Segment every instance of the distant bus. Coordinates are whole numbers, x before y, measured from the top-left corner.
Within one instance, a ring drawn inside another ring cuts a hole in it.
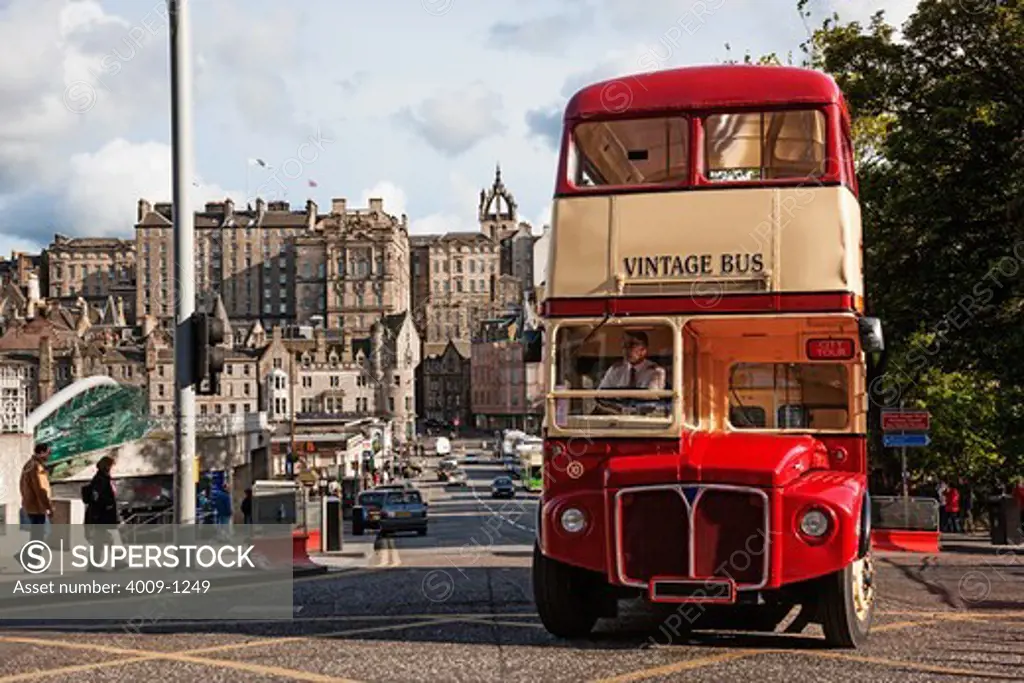
[[[521,467],[521,478],[527,491],[540,492],[543,487],[543,440],[539,438],[529,438],[517,446]]]
[[[445,437],[437,437],[435,444],[435,452],[437,456],[446,456],[451,454],[451,445],[449,439]]]

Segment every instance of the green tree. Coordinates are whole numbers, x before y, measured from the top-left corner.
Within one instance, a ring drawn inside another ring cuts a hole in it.
[[[865,25],[830,16],[804,45],[808,64],[832,74],[846,94],[853,114],[865,233],[867,296],[869,310],[883,319],[891,349],[893,396],[926,405],[934,414],[935,446],[921,455],[921,463],[942,473],[977,477],[994,468],[1006,476],[1020,475],[1024,448],[1024,362],[1024,257],[1024,0],[969,3],[923,0],[902,29],[901,38],[880,12]],[[798,0],[798,11],[807,20],[813,2]]]

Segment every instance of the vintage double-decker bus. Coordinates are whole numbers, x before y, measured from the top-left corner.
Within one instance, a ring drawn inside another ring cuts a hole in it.
[[[869,376],[883,351],[881,323],[864,315],[861,223],[848,109],[836,82],[821,72],[787,67],[726,65],[668,70],[595,84],[578,92],[566,106],[542,316],[545,332],[529,355],[544,358],[547,383],[544,474],[533,574],[535,598],[545,628],[562,637],[589,634],[598,618],[616,616],[618,599],[642,594],[653,603],[683,603],[695,628],[705,617],[731,615],[738,628],[772,631],[798,605],[802,624],[821,623],[828,644],[856,648],[869,634],[875,591],[870,551],[870,509],[866,474]]]

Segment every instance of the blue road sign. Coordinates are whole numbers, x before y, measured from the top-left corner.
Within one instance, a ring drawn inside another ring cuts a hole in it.
[[[930,436],[926,433],[885,433],[883,436],[883,445],[886,447],[927,447],[930,443]]]

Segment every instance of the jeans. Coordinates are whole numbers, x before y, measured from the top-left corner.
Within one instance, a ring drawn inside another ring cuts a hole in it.
[[[30,526],[30,541],[44,541],[46,536],[46,529],[47,515],[29,514],[27,515]]]

